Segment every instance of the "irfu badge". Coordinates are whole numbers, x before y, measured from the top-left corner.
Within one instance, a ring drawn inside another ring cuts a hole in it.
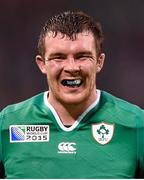
[[[113,136],[114,130],[114,124],[104,123],[106,122],[100,122],[102,123],[94,124],[92,126],[92,132],[93,136],[98,143],[103,145],[109,143]]]

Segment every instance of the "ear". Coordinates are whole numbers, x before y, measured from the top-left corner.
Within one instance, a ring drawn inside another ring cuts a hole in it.
[[[42,57],[43,56],[37,55],[35,59],[36,59],[36,63],[43,74],[46,74],[47,70],[46,72],[46,67],[45,62]]]
[[[101,53],[97,60],[97,73],[99,73],[103,67],[105,58],[105,54],[103,53]]]

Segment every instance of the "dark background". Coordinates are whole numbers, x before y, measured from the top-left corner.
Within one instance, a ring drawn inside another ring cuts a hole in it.
[[[37,42],[39,34],[44,23],[51,14],[67,10],[82,10],[91,15],[101,22],[105,34],[104,51],[106,54],[106,62],[103,70],[98,77],[98,88],[108,91],[117,96],[140,106],[144,109],[144,100],[143,96],[144,92],[144,19],[144,0],[67,0],[0,0],[0,109],[4,108],[6,105],[24,100],[40,92],[47,90],[47,86],[45,77],[40,72],[35,63],[35,56],[37,53]]]

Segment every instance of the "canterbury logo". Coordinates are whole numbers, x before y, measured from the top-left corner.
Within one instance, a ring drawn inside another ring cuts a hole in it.
[[[58,153],[63,153],[72,154],[76,153],[76,146],[75,148],[76,144],[77,143],[71,142],[61,142],[58,146]]]

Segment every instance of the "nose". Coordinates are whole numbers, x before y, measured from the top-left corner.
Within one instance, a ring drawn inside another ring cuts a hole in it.
[[[67,72],[72,73],[76,73],[80,71],[80,66],[78,62],[73,58],[68,58],[65,62],[64,67],[64,71]]]

